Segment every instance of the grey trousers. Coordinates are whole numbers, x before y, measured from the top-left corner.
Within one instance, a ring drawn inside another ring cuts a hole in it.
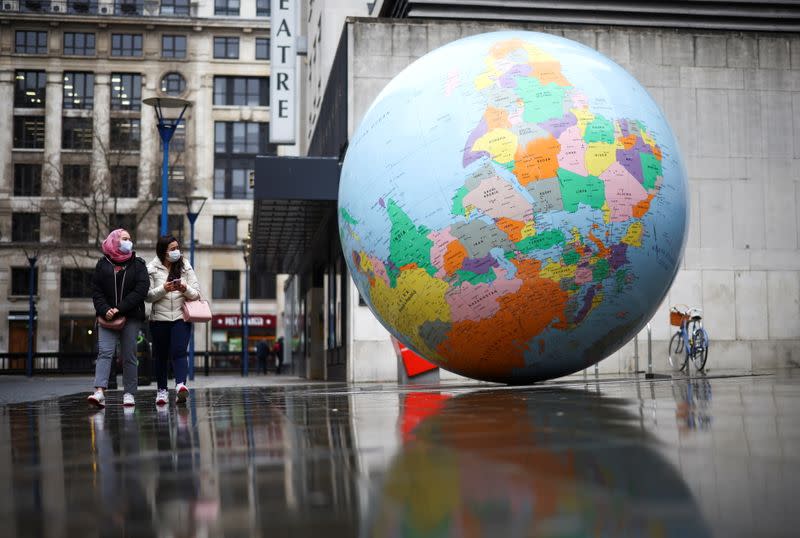
[[[136,354],[136,344],[138,335],[142,322],[138,320],[128,319],[122,331],[115,331],[104,328],[98,325],[98,355],[97,359],[94,386],[107,388],[112,362],[119,341],[123,366],[123,380],[124,392],[134,394],[136,393],[138,382],[138,362]]]

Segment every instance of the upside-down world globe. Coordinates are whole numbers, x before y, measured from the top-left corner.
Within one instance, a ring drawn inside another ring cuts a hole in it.
[[[678,270],[687,230],[687,180],[677,143],[661,111],[643,87],[621,67],[591,48],[557,36],[521,31],[489,33],[461,39],[424,55],[396,76],[376,98],[350,142],[341,174],[338,222],[344,254],[359,292],[382,324],[405,345],[445,369],[479,380],[521,383],[553,378],[581,370],[614,353],[644,326],[664,298]]]

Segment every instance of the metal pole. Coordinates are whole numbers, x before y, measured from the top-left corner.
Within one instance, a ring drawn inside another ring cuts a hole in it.
[[[26,377],[32,377],[33,373],[33,355],[34,337],[33,333],[34,321],[34,313],[35,309],[34,302],[35,272],[35,267],[37,260],[37,256],[27,257],[29,264],[29,308],[28,331],[28,344],[26,364]]]
[[[166,236],[168,232],[168,162],[169,144],[170,138],[164,135],[160,125],[159,131],[162,133],[162,149],[163,153],[162,168],[162,176],[161,193],[162,197],[161,208],[161,223],[160,236]]]
[[[639,373],[639,352],[638,337],[638,333],[637,333],[634,338],[634,373],[637,374]]]
[[[648,363],[648,367],[647,371],[650,376],[654,375],[653,374],[652,346],[652,336],[651,325],[649,322],[646,327],[647,333],[647,345]]]
[[[188,356],[189,354],[189,379],[194,381],[195,359],[194,325],[195,324],[191,324],[190,329],[190,334]],[[194,236],[195,222],[199,213],[186,212],[190,225],[190,263],[193,269],[194,268],[195,258],[194,260],[195,248]]]
[[[248,377],[249,355],[248,345],[249,333],[249,266],[248,259],[246,256],[245,261],[245,288],[244,309],[244,313],[242,321],[243,325],[243,376]]]

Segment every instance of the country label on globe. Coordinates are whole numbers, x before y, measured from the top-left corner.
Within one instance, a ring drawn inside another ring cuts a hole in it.
[[[632,76],[596,51],[562,38],[529,32],[499,32],[462,39],[426,55],[398,75],[380,94],[353,137],[343,168],[339,199],[339,228],[345,256],[358,289],[386,328],[417,353],[447,369],[478,379],[520,383],[576,372],[615,351],[636,333],[659,305],[676,274],[685,241],[687,214],[686,177],[675,139],[656,104]]]

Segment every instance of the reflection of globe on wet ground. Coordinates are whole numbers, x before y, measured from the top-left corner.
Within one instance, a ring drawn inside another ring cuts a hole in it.
[[[647,322],[665,295],[677,270],[685,238],[687,215],[687,182],[676,141],[653,99],[626,71],[592,49],[560,37],[528,32],[497,32],[461,39],[424,56],[394,78],[377,98],[351,140],[343,168],[339,196],[339,225],[344,253],[359,291],[385,327],[410,348],[446,369],[478,379],[512,382],[534,381],[572,373],[598,361],[618,349]]]

